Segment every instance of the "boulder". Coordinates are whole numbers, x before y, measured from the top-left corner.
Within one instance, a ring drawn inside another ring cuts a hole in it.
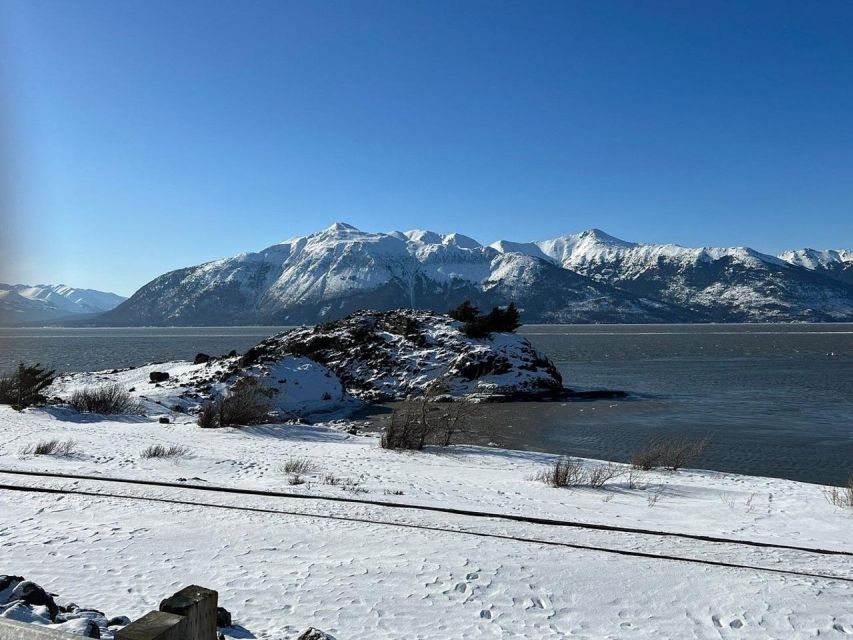
[[[158,422],[161,424],[168,424],[170,423],[170,419],[168,417],[164,416],[163,416],[161,417],[160,417]]]
[[[209,355],[202,353],[198,353],[195,357],[193,363],[194,365],[203,364],[209,362],[211,358]]]
[[[114,616],[107,621],[107,627],[122,626],[126,626],[130,624],[131,620],[126,616]]]
[[[297,640],[335,640],[334,636],[331,635],[313,627],[311,627],[298,636]]]
[[[163,382],[169,379],[170,375],[168,372],[153,371],[149,373],[149,378],[150,382],[154,383],[158,383]]]
[[[17,584],[24,581],[24,578],[20,576],[0,575],[0,604],[6,603],[9,599],[8,597]]]
[[[45,606],[49,611],[51,620],[54,620],[59,612],[59,609],[51,596],[40,586],[33,582],[25,580],[17,584],[9,596],[9,601],[20,600],[32,606]]]
[[[217,627],[228,627],[232,626],[232,619],[231,615],[229,611],[223,607],[217,607],[217,619],[216,621]]]

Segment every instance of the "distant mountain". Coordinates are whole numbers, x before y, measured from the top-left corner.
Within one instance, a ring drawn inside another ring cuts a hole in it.
[[[580,233],[528,244],[526,249],[515,245],[514,250],[532,254],[539,251],[559,265],[599,282],[608,284],[642,297],[658,300],[701,314],[706,320],[720,322],[799,321],[837,321],[853,319],[853,289],[808,269],[746,247],[722,248],[687,248],[671,244],[642,244],[624,241],[595,229]]]
[[[403,307],[444,311],[467,299],[484,308],[516,301],[525,322],[620,323],[775,321],[853,321],[853,286],[808,268],[746,248],[686,248],[675,245],[640,244],[623,241],[596,230],[534,243],[499,241],[485,247],[468,236],[423,231],[368,233],[339,222],[324,231],[292,239],[265,249],[166,273],[142,287],[128,300],[94,320],[101,325],[309,324],[340,318],[359,309],[386,310]]]
[[[789,263],[798,265],[848,284],[853,285],[853,251],[841,249],[837,250],[827,250],[802,249],[783,252],[779,258]]]
[[[77,315],[98,314],[114,308],[127,298],[116,294],[88,289],[82,289],[61,285],[10,285],[0,283],[0,325],[23,325],[60,320]]]

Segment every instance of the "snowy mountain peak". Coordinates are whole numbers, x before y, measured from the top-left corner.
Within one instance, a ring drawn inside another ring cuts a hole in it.
[[[329,227],[324,231],[329,232],[352,231],[360,231],[355,227],[343,222],[335,222]]]

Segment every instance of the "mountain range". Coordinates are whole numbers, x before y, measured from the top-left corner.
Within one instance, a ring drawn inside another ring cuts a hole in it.
[[[55,322],[75,317],[95,315],[114,308],[127,298],[113,293],[71,287],[64,285],[12,285],[0,283],[0,325],[22,325]]]
[[[443,234],[423,230],[383,233],[363,232],[348,224],[337,223],[322,231],[286,241],[257,252],[247,253],[173,271],[157,277],[119,305],[91,320],[94,325],[161,325],[309,324],[336,319],[361,309],[385,310],[403,307],[443,311],[468,300],[483,308],[515,302],[521,308],[523,321],[530,323],[609,323],[853,321],[853,253],[848,251],[788,251],[777,257],[746,248],[687,248],[671,244],[646,244],[626,242],[595,229],[539,242],[521,243],[502,240],[487,246],[459,233]]]

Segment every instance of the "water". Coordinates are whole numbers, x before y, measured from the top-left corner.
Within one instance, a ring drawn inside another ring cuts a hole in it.
[[[725,471],[783,477],[817,483],[842,483],[853,470],[853,324],[829,325],[621,325],[526,326],[520,331],[558,364],[567,385],[574,388],[615,388],[630,391],[632,400],[559,403],[512,403],[481,406],[470,442],[493,442],[506,447],[626,460],[634,450],[655,436],[711,436],[712,444],[700,466]],[[0,368],[8,368],[20,360],[40,361],[63,371],[98,369],[193,357],[197,352],[220,354],[235,349],[241,352],[282,327],[233,327],[229,328],[121,329],[0,329]],[[375,420],[380,425],[386,416],[380,413]]]

